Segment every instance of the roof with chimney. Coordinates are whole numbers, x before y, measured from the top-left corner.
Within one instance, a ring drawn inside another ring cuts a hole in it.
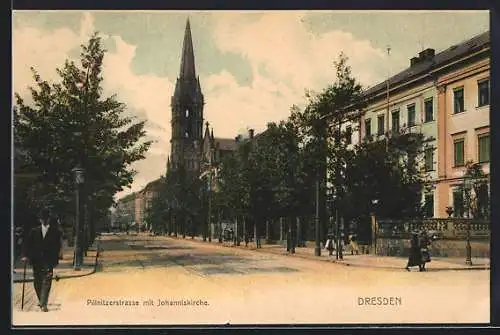
[[[487,31],[461,43],[454,45],[439,53],[434,55],[434,50],[429,48],[420,52],[418,57],[413,57],[411,60],[411,65],[410,67],[395,75],[389,79],[389,86],[397,85],[449,63],[462,57],[480,50],[489,45],[490,41],[489,31]],[[371,96],[386,90],[387,88],[387,81],[384,81],[368,89],[364,93],[365,96]]]

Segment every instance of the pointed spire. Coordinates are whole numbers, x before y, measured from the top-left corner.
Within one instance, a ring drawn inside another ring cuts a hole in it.
[[[211,139],[214,140],[214,138],[213,127],[211,130]]]
[[[196,79],[194,53],[191,33],[190,24],[189,18],[188,17],[186,24],[182,53],[181,58],[180,78],[187,79]]]

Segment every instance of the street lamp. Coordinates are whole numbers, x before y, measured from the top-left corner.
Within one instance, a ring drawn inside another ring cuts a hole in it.
[[[372,222],[372,243],[374,250],[374,255],[376,255],[377,249],[377,226],[376,212],[376,208],[379,202],[379,200],[377,199],[372,199],[371,203],[373,207]]]
[[[82,256],[81,242],[82,235],[81,237],[82,220],[83,216],[81,215],[82,203],[82,188],[85,180],[84,169],[79,165],[72,170],[75,176],[76,192],[76,206],[75,227],[76,225],[75,234],[75,243],[74,260],[73,264],[76,271],[80,270],[83,261]]]
[[[471,256],[470,233],[470,221],[471,217],[470,213],[471,199],[472,181],[470,177],[466,176],[464,180],[464,185],[463,183],[464,188],[466,201],[467,211],[467,220],[466,243],[466,259],[465,263],[468,265],[472,265]]]
[[[338,201],[338,196],[334,194],[333,196],[333,200],[335,208],[335,212],[336,232],[336,259],[343,259],[342,245],[341,241],[342,237],[341,238],[341,233],[343,230],[343,221],[342,219],[342,224],[340,218],[338,208],[339,208]]]

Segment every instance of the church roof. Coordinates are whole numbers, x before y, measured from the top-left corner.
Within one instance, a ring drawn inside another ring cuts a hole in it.
[[[214,144],[216,147],[218,142],[219,146],[219,149],[222,151],[233,151],[235,150],[237,145],[235,139],[223,138],[214,138]]]
[[[190,26],[189,18],[188,17],[186,24],[182,51],[181,60],[180,74],[180,78],[187,79],[196,79],[195,66],[195,62],[193,46],[191,31]]]

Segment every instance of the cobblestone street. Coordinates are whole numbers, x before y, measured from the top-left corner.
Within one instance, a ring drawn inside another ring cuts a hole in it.
[[[320,262],[304,258],[219,246],[213,243],[146,235],[102,236],[98,270],[95,274],[83,277],[54,281],[49,302],[49,313],[43,313],[31,307],[20,312],[20,302],[14,300],[13,325],[71,325],[156,324],[203,324],[330,323],[425,323],[488,322],[490,305],[489,290],[489,271],[430,271],[425,273],[377,268],[350,267],[328,262]],[[15,282],[13,297],[18,300],[22,284]],[[32,283],[26,283],[27,300],[33,298]]]

